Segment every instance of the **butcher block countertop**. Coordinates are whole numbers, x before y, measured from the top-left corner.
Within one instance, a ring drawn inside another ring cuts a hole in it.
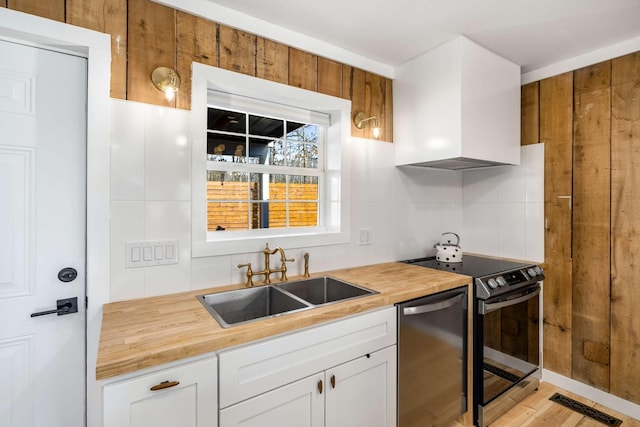
[[[392,262],[312,274],[312,277],[327,275],[374,290],[380,293],[347,301],[339,302],[276,317],[223,328],[218,323],[194,296],[242,288],[244,284],[106,304],[104,308],[96,368],[96,378],[100,380],[223,349],[348,316],[461,286],[471,284],[471,277],[397,262]],[[291,277],[290,282],[300,278]]]

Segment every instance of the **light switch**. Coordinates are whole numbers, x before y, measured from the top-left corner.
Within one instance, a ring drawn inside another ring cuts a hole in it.
[[[175,246],[172,244],[167,244],[165,247],[165,258],[168,259],[173,259],[174,257],[175,250]]]
[[[177,264],[178,240],[163,240],[161,241],[147,241],[125,242],[125,268],[147,267],[171,264]]]
[[[140,262],[141,260],[141,248],[139,247],[132,247],[131,250],[131,261],[134,262]]]
[[[143,260],[146,261],[150,261],[153,259],[152,254],[152,250],[151,246],[144,246],[143,249]]]

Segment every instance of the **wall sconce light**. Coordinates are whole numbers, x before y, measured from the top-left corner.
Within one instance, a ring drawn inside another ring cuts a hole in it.
[[[164,67],[158,67],[152,72],[151,79],[157,89],[163,92],[168,102],[172,101],[180,85],[180,78],[176,71],[170,68]]]
[[[372,121],[373,123],[373,128],[372,130],[374,138],[378,139],[380,135],[380,129],[378,126],[378,120],[376,116],[367,117],[364,112],[357,112],[353,118],[353,122],[358,129],[363,129],[367,122]]]

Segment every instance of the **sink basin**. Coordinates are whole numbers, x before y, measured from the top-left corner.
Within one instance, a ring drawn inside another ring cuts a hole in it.
[[[273,285],[276,287],[286,291],[314,305],[320,305],[360,297],[377,293],[377,292],[348,283],[328,276],[313,278]]]
[[[310,308],[310,305],[293,296],[281,291],[274,286],[261,286],[259,287],[242,289],[205,295],[201,295],[197,297],[220,324],[224,328],[252,321]]]

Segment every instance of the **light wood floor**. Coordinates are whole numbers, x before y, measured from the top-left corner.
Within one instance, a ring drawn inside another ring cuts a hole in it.
[[[552,395],[557,392],[606,413],[623,421],[620,427],[640,427],[640,421],[631,418],[584,398],[543,382],[538,391],[532,394],[490,426],[491,427],[578,427],[604,427],[605,425],[562,406],[549,400]],[[449,427],[463,427],[463,424],[456,423]]]

